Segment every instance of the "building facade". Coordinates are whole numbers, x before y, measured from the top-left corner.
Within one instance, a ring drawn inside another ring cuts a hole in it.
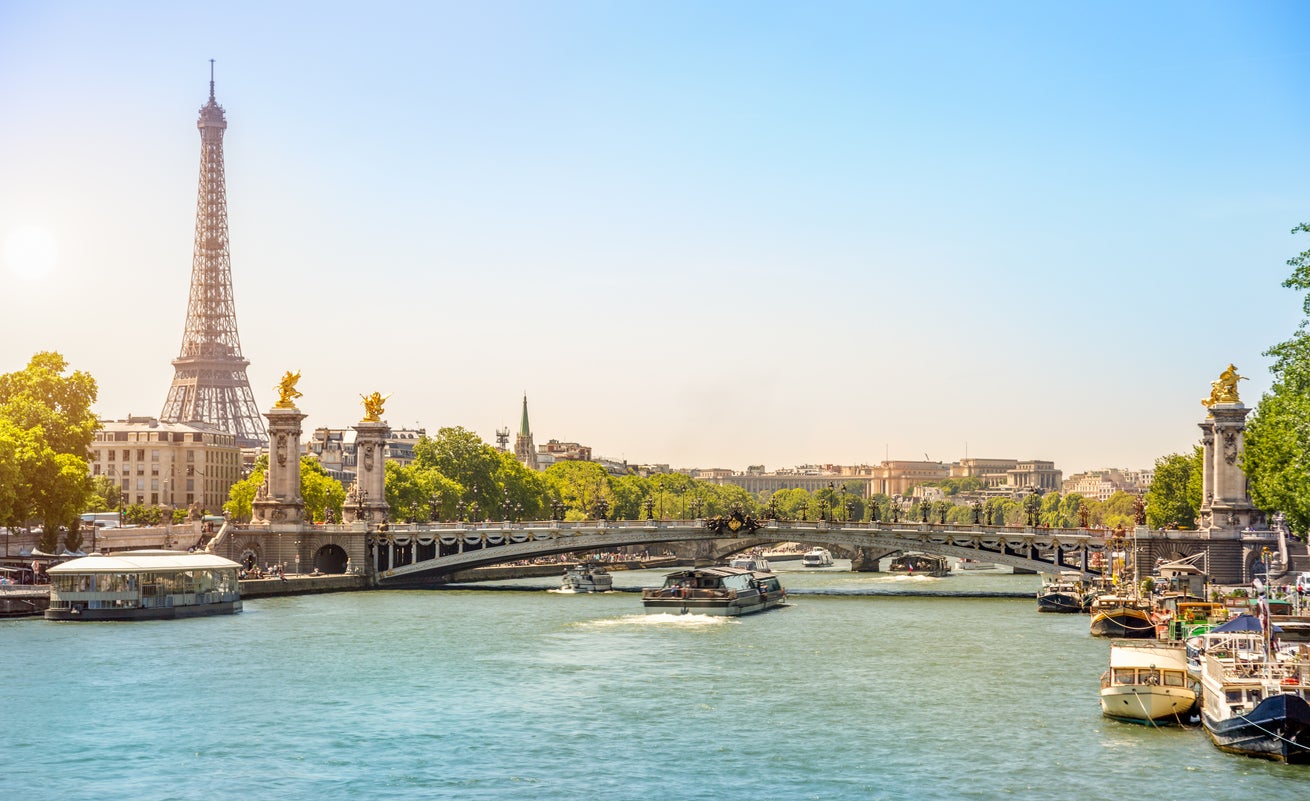
[[[168,423],[153,417],[129,417],[124,420],[101,420],[101,429],[96,433],[89,456],[91,475],[108,477],[117,484],[129,503],[180,508],[198,507],[206,512],[219,513],[229,496],[231,486],[242,478],[241,455],[236,436],[205,423]]]
[[[334,479],[347,486],[355,480],[357,463],[356,446],[356,432],[354,428],[338,429],[320,427],[315,429],[305,445],[307,455],[313,456]],[[396,462],[401,467],[410,465],[415,459],[415,445],[426,436],[426,429],[390,429],[383,446],[387,460]]]
[[[1144,493],[1149,487],[1154,474],[1151,470],[1135,471],[1112,468],[1105,468],[1074,474],[1068,479],[1062,482],[1061,491],[1065,495],[1076,493],[1090,499],[1104,501],[1117,492],[1132,494]]]

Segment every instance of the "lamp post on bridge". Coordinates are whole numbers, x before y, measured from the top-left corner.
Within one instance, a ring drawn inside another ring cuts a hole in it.
[[[565,505],[560,499],[556,498],[550,502],[552,518],[553,521],[562,521],[564,518]]]
[[[430,510],[430,522],[434,523],[438,522],[442,496],[440,492],[436,492],[429,498]]]

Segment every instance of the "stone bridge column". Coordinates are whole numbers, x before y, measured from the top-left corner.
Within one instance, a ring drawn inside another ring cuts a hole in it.
[[[344,512],[348,521],[376,524],[387,519],[388,507],[385,496],[385,448],[390,429],[386,422],[364,420],[352,427],[356,433],[356,481],[345,503]]]
[[[303,519],[304,502],[301,496],[300,453],[301,421],[307,416],[294,406],[282,407],[275,406],[264,415],[268,420],[270,441],[269,454],[269,465],[265,480],[252,504],[254,522],[266,524],[300,524]]]

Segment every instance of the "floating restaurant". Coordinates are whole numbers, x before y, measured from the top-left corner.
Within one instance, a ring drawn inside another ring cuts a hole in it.
[[[44,614],[47,620],[73,621],[170,619],[241,612],[238,576],[239,563],[212,554],[157,550],[141,550],[109,555],[93,554],[52,567],[48,571],[51,581],[50,605]]]

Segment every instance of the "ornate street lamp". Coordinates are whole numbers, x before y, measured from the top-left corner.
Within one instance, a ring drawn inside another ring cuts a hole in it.
[[[363,489],[359,489],[356,498],[356,517],[357,521],[364,521],[367,527],[368,522],[364,517],[365,506],[368,496],[367,490]]]
[[[552,500],[550,504],[552,516],[551,520],[558,521],[562,521],[564,518],[564,513],[567,506],[559,499],[557,498]]]
[[[654,509],[655,503],[653,497],[647,496],[642,504],[646,520],[654,520]]]
[[[440,492],[436,492],[429,499],[431,513],[430,516],[430,522],[438,522],[442,496]]]

